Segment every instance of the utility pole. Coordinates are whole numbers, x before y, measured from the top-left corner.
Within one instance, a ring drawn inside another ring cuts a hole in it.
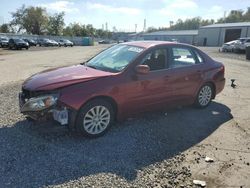
[[[223,23],[224,22],[225,24],[226,15],[226,11],[224,11]]]
[[[144,19],[144,21],[143,32],[146,32],[147,28],[146,30],[146,19]]]
[[[173,23],[173,21],[170,21],[169,23],[170,25],[170,29],[172,27]]]
[[[137,30],[137,24],[135,24],[135,34]]]
[[[105,25],[106,27],[106,31],[108,31],[108,23],[106,21]]]

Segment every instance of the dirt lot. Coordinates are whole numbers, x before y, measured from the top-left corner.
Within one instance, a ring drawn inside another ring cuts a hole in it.
[[[91,140],[73,135],[64,127],[52,122],[35,124],[26,120],[19,112],[17,97],[22,81],[36,72],[49,68],[80,63],[107,46],[104,45],[92,47],[54,48],[53,50],[45,48],[38,48],[27,51],[10,51],[0,50],[0,141],[0,187],[112,187],[195,187],[192,183],[192,179],[205,180],[208,187],[250,187],[250,96],[250,62],[245,60],[244,55],[226,54],[218,53],[217,48],[202,48],[213,58],[225,64],[227,82],[224,90],[208,108],[202,110],[198,110],[191,107],[184,107],[164,112],[153,113],[117,124],[103,137]],[[232,78],[236,79],[237,89],[230,88],[230,82]],[[209,163],[205,162],[205,156],[213,158],[215,162]]]

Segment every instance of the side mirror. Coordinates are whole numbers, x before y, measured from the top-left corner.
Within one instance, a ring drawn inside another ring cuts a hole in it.
[[[139,74],[147,74],[150,70],[149,66],[147,65],[137,65],[136,68],[136,72]]]

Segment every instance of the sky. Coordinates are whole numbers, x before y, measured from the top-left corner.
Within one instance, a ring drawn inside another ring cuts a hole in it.
[[[179,19],[185,19],[199,16],[205,19],[217,19],[223,17],[225,13],[228,14],[232,10],[236,10],[241,9],[245,11],[250,4],[250,0],[112,0],[46,0],[0,0],[1,4],[0,9],[0,24],[5,23],[11,20],[10,12],[13,12],[24,4],[27,6],[41,6],[46,8],[49,14],[52,14],[63,11],[65,12],[65,22],[67,26],[70,23],[92,24],[96,28],[100,28],[107,23],[109,31],[113,31],[114,25],[118,31],[128,31],[132,32],[136,30],[137,32],[143,30],[144,23],[144,19],[146,19],[146,27],[169,27],[169,22],[172,21],[176,22]]]

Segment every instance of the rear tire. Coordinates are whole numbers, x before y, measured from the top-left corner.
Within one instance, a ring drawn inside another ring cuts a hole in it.
[[[214,90],[213,86],[209,83],[205,84],[200,88],[198,93],[196,97],[195,106],[199,108],[203,108],[207,107],[210,103],[214,95]]]
[[[83,135],[88,137],[95,138],[104,135],[108,130],[114,122],[114,110],[111,104],[108,102],[104,100],[100,99],[96,99],[91,101],[86,104],[79,110],[76,122],[76,128],[77,132]]]

